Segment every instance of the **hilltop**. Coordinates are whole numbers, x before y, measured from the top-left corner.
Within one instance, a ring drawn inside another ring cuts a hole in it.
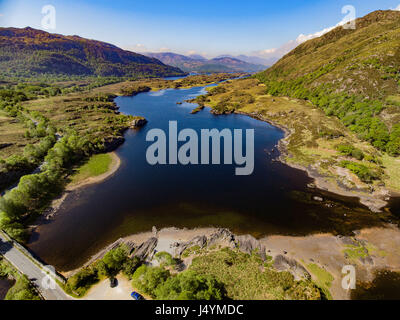
[[[400,12],[388,11],[378,11],[356,20],[357,30],[347,30],[339,27],[319,38],[308,41],[299,46],[267,70],[258,74],[251,78],[229,81],[208,90],[208,94],[194,99],[201,106],[210,106],[214,114],[238,113],[250,115],[258,119],[267,121],[284,128],[287,133],[286,138],[280,142],[281,155],[280,160],[294,167],[305,170],[315,181],[311,188],[316,187],[346,196],[356,196],[373,211],[380,211],[387,203],[391,192],[398,193],[400,189],[399,178],[400,158],[400,99],[399,90],[400,72]]]
[[[177,67],[186,72],[205,73],[228,72],[258,72],[265,69],[265,65],[249,63],[233,57],[225,56],[207,60],[203,57],[197,55],[187,56],[169,52],[164,52],[162,53],[146,53],[147,56],[158,59],[164,63],[170,65]]]
[[[159,60],[121,49],[111,44],[83,38],[76,36],[66,36],[58,34],[53,34],[27,27],[23,29],[13,28],[0,28],[0,76],[16,76],[29,77],[43,75],[95,76],[128,76],[132,77],[151,76],[173,76],[185,74],[180,69],[166,65]]]
[[[280,60],[272,67],[257,75],[258,79],[266,84],[268,93],[273,95],[286,96],[308,100],[325,111],[328,116],[336,116],[348,127],[362,139],[371,142],[377,149],[387,152],[392,155],[400,155],[400,97],[399,93],[400,77],[400,11],[376,11],[356,20],[356,30],[338,27],[321,37],[306,42],[300,45]]]

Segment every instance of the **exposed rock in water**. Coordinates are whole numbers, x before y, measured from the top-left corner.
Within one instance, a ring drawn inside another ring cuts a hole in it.
[[[144,118],[139,118],[132,120],[130,124],[130,128],[134,129],[142,127],[146,124],[147,124],[148,121]]]
[[[154,249],[156,248],[158,242],[158,238],[152,237],[147,240],[137,247],[133,254],[133,256],[137,257],[141,260],[145,260],[149,257],[151,259],[154,253]]]
[[[296,281],[298,281],[304,279],[311,279],[311,276],[306,269],[295,260],[289,258],[282,255],[279,255],[275,257],[274,262],[274,268],[278,270],[279,271],[287,271],[291,273],[294,277]]]

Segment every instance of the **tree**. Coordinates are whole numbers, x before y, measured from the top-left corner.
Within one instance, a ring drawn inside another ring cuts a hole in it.
[[[175,276],[169,278],[155,289],[155,294],[157,299],[164,300],[221,300],[224,296],[224,287],[214,277],[207,275],[200,275],[190,269]]]
[[[170,276],[170,272],[161,267],[150,267],[143,265],[137,269],[133,275],[132,280],[132,285],[141,291],[154,297],[155,297],[155,291],[157,287],[166,281]]]
[[[109,276],[113,276],[115,275],[122,269],[125,262],[128,258],[126,250],[122,247],[121,246],[117,248],[110,251],[106,254],[102,260]]]

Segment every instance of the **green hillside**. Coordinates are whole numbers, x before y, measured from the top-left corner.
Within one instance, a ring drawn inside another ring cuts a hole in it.
[[[261,81],[267,85],[267,93],[278,96],[288,96],[308,100],[323,109],[328,116],[336,116],[348,127],[362,139],[368,141],[381,151],[385,151],[392,155],[400,155],[400,97],[399,93],[400,79],[400,12],[396,11],[376,11],[362,18],[356,20],[356,30],[349,30],[339,27],[321,37],[305,42],[285,56],[272,67],[256,76]]]
[[[0,28],[0,76],[7,77],[30,77],[46,75],[91,76],[122,76],[137,77],[160,76],[175,76],[185,74],[178,68],[169,66],[156,59],[120,49],[113,45],[98,41],[85,39],[77,36],[65,36],[28,28],[21,29],[15,28]]]

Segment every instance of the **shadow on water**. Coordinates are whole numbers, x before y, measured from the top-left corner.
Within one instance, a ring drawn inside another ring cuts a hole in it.
[[[400,273],[393,272],[389,271],[381,271],[376,273],[375,279],[369,283],[358,283],[356,289],[352,292],[351,297],[352,300],[400,300]]]
[[[330,193],[306,188],[311,181],[305,173],[274,161],[277,156],[276,144],[285,135],[281,130],[267,123],[240,115],[214,116],[206,109],[194,115],[190,114],[195,105],[186,103],[176,104],[204,93],[204,87],[182,90],[165,90],[140,94],[134,97],[120,97],[115,100],[123,113],[147,117],[149,122],[143,129],[126,132],[126,142],[116,151],[123,163],[115,175],[102,183],[72,192],[61,207],[56,217],[48,223],[39,225],[28,246],[46,262],[64,271],[78,267],[99,249],[121,237],[131,234],[151,230],[152,226],[163,227],[226,227],[237,233],[249,233],[259,237],[270,234],[299,235],[321,232],[331,232],[337,234],[350,234],[353,230],[379,225],[393,218],[388,213],[374,214],[359,204],[358,199],[342,197]],[[202,129],[255,129],[255,172],[249,176],[235,176],[235,165],[204,165],[188,166],[178,165],[150,166],[146,160],[146,150],[151,143],[146,141],[146,133],[153,128],[160,128],[167,132],[170,120],[178,121],[178,129],[191,128],[198,132]],[[325,202],[318,202],[313,198],[317,195],[323,197]]]

